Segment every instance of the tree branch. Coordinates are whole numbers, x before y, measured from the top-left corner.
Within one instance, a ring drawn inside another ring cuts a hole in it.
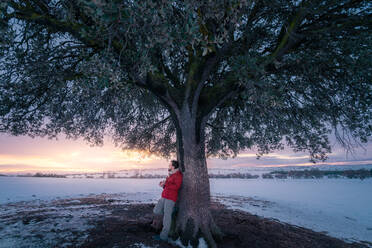
[[[151,127],[147,128],[146,127],[145,133],[150,133],[156,128],[169,120],[171,117],[169,114],[167,117],[152,125]]]
[[[163,70],[164,68],[164,71],[169,79],[176,85],[174,86],[180,87],[181,85],[180,81],[179,80],[166,65],[163,58],[162,54],[161,53],[159,54],[160,62],[161,63]]]
[[[205,63],[201,78],[198,83],[196,89],[194,93],[192,104],[192,109],[191,113],[194,115],[196,114],[197,110],[198,103],[201,92],[203,88],[204,84],[208,78],[213,68],[214,68],[218,61],[218,57],[220,56],[214,55],[210,56]]]
[[[289,23],[288,27],[282,27],[285,31],[284,35],[280,38],[275,49],[271,54],[267,56],[262,64],[261,64],[263,67],[271,63],[275,60],[281,59],[279,58],[284,55],[287,50],[289,50],[292,45],[296,42],[295,33],[297,29],[306,15],[308,11],[309,10],[305,7],[307,6],[302,6],[298,11],[293,18]]]
[[[23,7],[11,1],[10,4],[15,11],[7,16],[12,17],[25,21],[37,23],[45,26],[50,29],[51,27],[56,32],[65,32],[69,33],[82,42],[88,46],[94,48],[103,48],[101,44],[92,39],[82,36],[83,30],[89,30],[91,27],[74,22],[61,21],[49,14],[41,14],[34,9],[26,8],[28,7]]]

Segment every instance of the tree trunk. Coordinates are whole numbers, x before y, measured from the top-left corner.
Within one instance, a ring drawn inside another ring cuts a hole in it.
[[[184,118],[180,123],[182,137],[176,137],[183,139],[179,148],[184,150],[178,154],[182,154],[184,167],[183,176],[183,182],[179,197],[179,210],[176,222],[176,228],[183,244],[187,246],[189,242],[193,247],[197,247],[199,238],[202,237],[207,241],[209,247],[217,247],[215,240],[221,237],[222,233],[220,232],[213,219],[210,210],[210,187],[207,167],[205,153],[204,134],[204,130],[198,132],[193,118]]]

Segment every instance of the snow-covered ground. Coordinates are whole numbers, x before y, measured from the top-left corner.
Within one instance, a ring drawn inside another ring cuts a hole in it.
[[[49,200],[59,197],[61,198],[82,196],[92,193],[96,194],[105,193],[121,193],[119,192],[132,193],[141,197],[137,200],[142,201],[143,194],[149,194],[154,197],[159,195],[161,188],[157,184],[161,179],[95,179],[48,178],[26,177],[0,177],[0,204],[8,202],[23,201],[36,199]]]
[[[292,224],[309,228],[316,231],[322,231],[327,233],[331,236],[337,237],[346,241],[364,240],[372,242],[372,179],[365,180],[355,179],[327,179],[279,179],[269,180],[221,179],[211,180],[211,190],[214,196],[223,203],[231,208],[245,210],[251,213],[266,217],[273,218]]]
[[[214,198],[231,208],[241,209],[251,213],[319,231],[327,232],[329,235],[349,241],[367,241],[372,242],[372,179],[324,179],[211,179],[211,191]],[[40,222],[26,225],[22,222],[12,223],[10,216],[15,215],[27,210],[39,211],[45,208],[42,214],[58,213],[62,220],[69,219],[69,223],[63,223],[65,236],[69,237],[70,225],[79,228],[74,232],[79,232],[89,228],[89,224],[85,222],[83,216],[90,216],[95,218],[101,213],[90,213],[89,207],[85,208],[80,207],[78,212],[71,209],[57,209],[54,202],[60,202],[67,198],[97,195],[101,197],[108,197],[119,204],[143,202],[155,202],[160,195],[161,189],[157,183],[162,179],[96,179],[15,177],[0,177],[0,247],[5,247],[15,241],[11,233],[32,234],[35,228],[40,229]],[[44,224],[45,232],[53,227]]]

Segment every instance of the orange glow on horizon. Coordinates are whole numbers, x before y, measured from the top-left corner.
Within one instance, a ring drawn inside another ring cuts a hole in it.
[[[66,172],[97,172],[139,168],[148,167],[155,161],[159,161],[164,160],[159,157],[142,151],[134,150],[126,150],[122,151],[112,147],[92,147],[82,147],[82,149],[75,151],[52,151],[48,154],[30,155],[22,155],[0,154],[0,173],[14,173],[37,172],[53,171]],[[164,167],[168,164],[164,163]]]
[[[283,159],[287,160],[302,159],[306,159],[310,156],[306,155],[299,156],[297,155],[291,155],[275,153],[270,153],[263,156],[266,158],[270,158]],[[243,153],[236,156],[239,158],[253,158],[257,157],[257,155],[253,153]]]
[[[121,148],[116,146],[107,138],[104,146],[90,146],[82,139],[74,140],[70,140],[63,138],[56,140],[50,140],[42,138],[32,138],[21,136],[16,137],[0,134],[0,173],[29,173],[33,172],[52,173],[56,172],[61,173],[90,173],[116,171],[131,169],[165,168],[169,165],[167,160],[144,151],[136,150],[121,150]],[[256,160],[257,154],[253,151],[246,151],[239,154],[234,158],[223,161],[215,157],[208,158],[208,168],[262,167],[306,166],[327,164],[338,166],[336,165],[354,164],[352,165],[372,164],[372,160],[369,152],[359,153],[357,157],[352,157],[358,161],[349,160],[342,157],[343,154],[341,150],[332,153],[329,157],[330,162],[319,162],[315,164],[308,161],[310,155],[303,153],[294,153],[288,150],[284,150],[263,155],[260,160]],[[366,150],[372,150],[372,145],[369,145]]]

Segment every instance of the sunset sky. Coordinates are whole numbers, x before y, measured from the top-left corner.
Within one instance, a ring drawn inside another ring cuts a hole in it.
[[[87,143],[81,139],[75,140],[67,140],[61,137],[58,141],[45,138],[32,138],[24,136],[17,137],[4,134],[0,134],[0,173],[19,173],[52,172],[56,173],[75,172],[92,172],[115,171],[126,169],[159,168],[166,168],[168,163],[167,160],[153,156],[147,156],[138,152],[132,151],[122,151],[107,138],[103,147],[91,147]],[[257,161],[255,151],[249,151],[241,152],[237,158],[225,160],[214,158],[208,159],[208,167],[221,168],[248,166],[274,166],[297,165],[310,165],[309,159],[307,153],[295,153],[288,149],[268,154]],[[368,143],[364,150],[360,148],[356,150],[354,154],[349,155],[338,145],[333,142],[333,152],[325,163],[334,165],[347,164],[372,164],[372,142]]]

